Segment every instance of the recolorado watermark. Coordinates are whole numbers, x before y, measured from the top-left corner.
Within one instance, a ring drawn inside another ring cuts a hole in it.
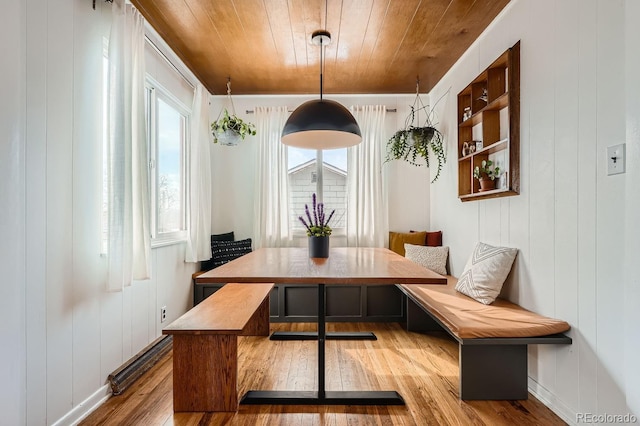
[[[637,417],[634,415],[629,413],[625,414],[610,414],[576,413],[576,422],[580,424],[580,423],[619,424],[625,424],[637,423]]]

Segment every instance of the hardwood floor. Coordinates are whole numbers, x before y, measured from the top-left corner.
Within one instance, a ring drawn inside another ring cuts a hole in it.
[[[326,346],[326,390],[396,390],[405,398],[406,406],[240,406],[238,413],[173,413],[172,392],[172,354],[168,355],[121,395],[112,397],[80,424],[83,425],[284,425],[498,425],[548,425],[565,424],[562,420],[531,395],[527,401],[460,401],[457,396],[458,380],[458,344],[444,333],[419,334],[406,332],[397,323],[328,323],[327,331],[375,331],[378,341],[327,341]],[[240,337],[238,353],[238,388],[241,395],[248,389],[315,390],[317,377],[317,343],[313,341],[271,341],[264,337]],[[307,331],[315,329],[313,324],[280,324],[271,324],[272,331]]]

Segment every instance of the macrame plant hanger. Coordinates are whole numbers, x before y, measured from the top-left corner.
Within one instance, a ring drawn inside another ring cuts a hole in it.
[[[226,84],[227,90],[227,96],[225,102],[218,115],[216,122],[220,120],[224,113],[230,117],[236,117],[235,107],[231,95],[231,77],[229,76]],[[218,133],[215,137],[222,145],[233,146],[237,145],[240,142],[241,138],[238,134],[229,130],[222,133]]]
[[[228,113],[231,117],[236,115],[234,104],[231,95],[231,77],[228,77],[228,80],[226,85],[227,89],[227,95],[225,103],[225,105],[221,110],[217,118],[218,121],[226,109]]]
[[[228,76],[227,87],[227,97],[224,105],[220,112],[216,121],[211,124],[212,133],[214,138],[213,142],[231,146],[236,145],[247,136],[252,136],[256,135],[255,125],[251,123],[246,122],[236,115],[236,113],[231,94],[231,78]]]
[[[411,106],[411,111],[407,117],[405,121],[405,129],[410,130],[408,129],[414,128],[432,126],[431,115],[428,111],[428,107],[423,103],[420,97],[419,88],[419,76],[416,79],[416,96],[412,105]],[[425,113],[425,123],[420,123],[420,115],[421,111]]]

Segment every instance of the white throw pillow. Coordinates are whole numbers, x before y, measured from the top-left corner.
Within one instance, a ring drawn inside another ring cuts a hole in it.
[[[448,254],[448,247],[436,246],[438,247],[428,246],[423,246],[404,243],[405,251],[405,257],[420,265],[437,273],[443,275],[447,275],[446,265]]]
[[[496,247],[479,242],[476,246],[461,275],[456,285],[456,290],[486,305],[491,304],[500,293],[502,286],[510,271],[518,249],[505,247]]]

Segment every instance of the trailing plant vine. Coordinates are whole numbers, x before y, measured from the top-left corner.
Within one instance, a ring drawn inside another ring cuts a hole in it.
[[[411,111],[405,122],[405,128],[397,131],[387,142],[387,156],[385,162],[393,160],[403,160],[415,166],[430,165],[429,156],[429,150],[435,158],[437,162],[437,167],[435,176],[431,182],[435,182],[439,177],[446,159],[446,154],[444,148],[442,133],[434,127],[432,120],[434,113],[434,109],[428,111],[426,106],[422,102],[419,97],[419,87],[417,86],[416,99],[411,107]],[[425,113],[425,118],[424,122],[421,126],[419,116],[421,112]]]

